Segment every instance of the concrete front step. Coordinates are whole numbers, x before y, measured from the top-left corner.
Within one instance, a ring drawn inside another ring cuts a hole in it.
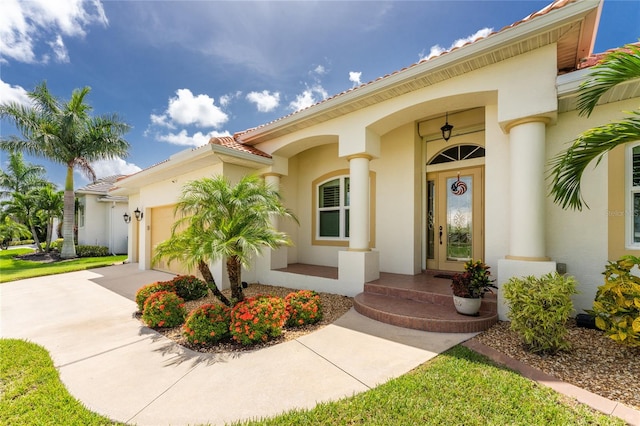
[[[495,296],[489,295],[483,299],[482,305],[478,316],[468,316],[457,313],[454,306],[451,293],[443,294],[442,289],[438,289],[434,292],[429,291],[376,284],[365,284],[365,292],[358,294],[354,299],[354,309],[363,315],[382,322],[402,327],[434,332],[467,333],[485,331],[498,321],[497,308]]]

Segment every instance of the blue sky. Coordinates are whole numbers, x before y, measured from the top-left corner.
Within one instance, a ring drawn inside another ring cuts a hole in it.
[[[94,114],[117,113],[133,128],[125,137],[131,145],[129,157],[93,165],[99,177],[120,173],[128,174],[162,161],[174,153],[206,143],[210,136],[229,135],[273,120],[341,92],[407,66],[434,53],[451,48],[457,42],[503,28],[548,5],[549,1],[293,1],[151,1],[45,0],[0,0],[0,101],[27,102],[25,94],[45,79],[53,95],[67,100],[74,88],[92,87],[88,99]],[[605,0],[594,52],[601,52],[640,39],[640,2],[635,0]],[[49,179],[63,188],[65,167],[28,156],[28,161],[46,166]],[[0,121],[0,136],[6,137],[17,132],[8,120]],[[76,173],[76,188],[89,182]],[[2,151],[0,161],[3,167],[8,156]]]

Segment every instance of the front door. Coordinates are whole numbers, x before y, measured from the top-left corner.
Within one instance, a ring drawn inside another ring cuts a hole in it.
[[[483,176],[484,168],[481,166],[430,173],[427,176],[427,268],[432,269],[450,271],[461,271],[465,262],[470,259],[483,259],[484,238],[483,225]]]

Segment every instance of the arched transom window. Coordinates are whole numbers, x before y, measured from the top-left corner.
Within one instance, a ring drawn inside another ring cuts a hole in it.
[[[477,158],[485,157],[485,151],[484,147],[477,145],[472,145],[468,144],[466,145],[458,145],[447,148],[436,155],[433,158],[428,164],[430,165]]]

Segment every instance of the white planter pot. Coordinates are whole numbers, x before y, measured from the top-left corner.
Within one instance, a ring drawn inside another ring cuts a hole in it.
[[[474,316],[478,314],[481,305],[482,299],[480,298],[467,298],[459,297],[454,295],[453,299],[455,307],[458,313],[465,315],[469,315]]]

